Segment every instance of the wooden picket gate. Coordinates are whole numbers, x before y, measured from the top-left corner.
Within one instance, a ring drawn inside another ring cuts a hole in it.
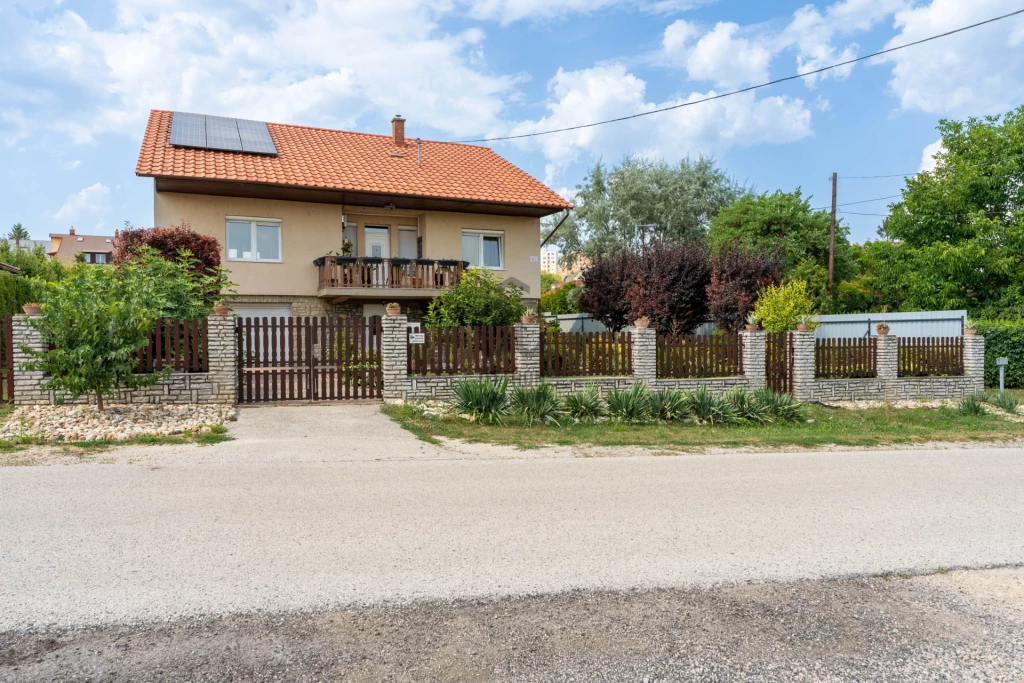
[[[261,318],[239,318],[236,323],[236,339],[239,362],[238,373],[238,399],[240,403],[361,399],[379,399],[382,395],[381,345],[382,327],[381,318],[349,317],[265,317]]]
[[[793,347],[792,335],[788,332],[773,333],[769,332],[766,335],[765,361],[766,381],[767,387],[777,393],[792,393]]]

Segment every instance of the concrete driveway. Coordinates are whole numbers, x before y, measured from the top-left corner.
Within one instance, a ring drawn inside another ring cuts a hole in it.
[[[239,440],[211,447],[135,448],[112,453],[109,464],[0,467],[0,630],[40,625],[79,625],[264,610],[314,609],[347,604],[598,589],[706,586],[720,583],[826,577],[1024,562],[1024,453],[1019,449],[983,449],[573,458],[558,450],[521,453],[488,447],[456,450],[421,443],[370,406],[337,405],[247,409],[233,429]]]

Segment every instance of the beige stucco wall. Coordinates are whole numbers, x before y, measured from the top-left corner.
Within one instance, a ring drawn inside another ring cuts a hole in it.
[[[342,219],[343,209],[349,223],[358,223],[358,255],[363,253],[365,225],[389,226],[392,255],[398,255],[398,226],[417,226],[423,241],[424,258],[462,259],[461,237],[463,229],[504,231],[505,269],[494,272],[501,280],[513,277],[529,286],[526,298],[535,298],[540,289],[539,236],[540,225],[538,218],[443,212],[414,212],[328,204],[159,192],[154,192],[154,225],[166,226],[187,221],[194,230],[215,237],[221,244],[225,267],[229,269],[240,295],[270,295],[309,296],[317,294],[317,270],[311,261],[329,251],[339,252],[342,244]],[[227,260],[225,250],[226,216],[238,216],[280,219],[282,227],[282,263],[256,263]]]

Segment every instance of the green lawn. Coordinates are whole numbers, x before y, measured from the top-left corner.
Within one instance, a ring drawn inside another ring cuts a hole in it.
[[[709,447],[737,447],[780,448],[793,446],[810,448],[828,445],[869,446],[943,441],[947,442],[1015,440],[1024,438],[1024,424],[1011,422],[998,415],[964,416],[950,408],[928,409],[898,409],[884,408],[860,410],[832,409],[814,405],[806,407],[809,422],[768,426],[727,426],[711,427],[692,424],[656,424],[635,426],[609,423],[592,425],[546,426],[485,426],[454,418],[428,418],[412,405],[385,406],[384,412],[421,439],[436,442],[436,437],[535,448],[551,445],[642,446],[668,450],[699,451]]]
[[[187,444],[210,445],[235,439],[227,433],[227,427],[217,425],[206,431],[196,434],[187,434],[164,436],[138,436],[123,440],[103,440],[64,442],[48,442],[38,439],[29,437],[6,440],[0,439],[0,452],[18,451],[33,445],[48,445],[53,446],[84,449],[94,451],[103,450],[114,446],[133,445],[164,445]]]

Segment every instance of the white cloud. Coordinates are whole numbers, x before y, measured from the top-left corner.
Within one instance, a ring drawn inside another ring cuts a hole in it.
[[[1024,102],[1024,23],[1017,17],[885,56],[885,61],[893,63],[890,87],[899,100],[901,108],[919,110],[933,114],[958,116],[1002,113]],[[889,46],[903,44],[1018,9],[1020,4],[1015,0],[976,0],[968,3],[961,0],[934,0],[929,4],[896,13],[896,24],[901,31],[889,42]]]
[[[756,98],[753,93],[736,96],[617,123],[529,139],[521,144],[539,146],[547,160],[546,181],[550,184],[558,172],[575,161],[584,153],[594,157],[616,158],[628,153],[673,159],[703,153],[718,154],[728,149],[763,143],[783,143],[810,136],[810,113],[802,100],[785,97]],[[651,102],[646,99],[646,83],[618,63],[574,71],[560,70],[548,85],[552,98],[548,104],[549,114],[538,120],[519,123],[509,134],[520,134],[572,126],[649,111],[703,98],[712,93],[696,93],[662,102]]]
[[[73,170],[79,167],[82,161],[75,159],[77,160],[70,160],[62,163],[61,166],[64,170]]]
[[[495,20],[507,24],[526,19],[541,19],[562,18],[575,13],[590,13],[610,8],[637,9],[644,12],[658,14],[669,14],[690,10],[715,0],[469,0],[469,15],[476,19]]]
[[[76,223],[80,225],[87,224],[96,229],[103,228],[103,217],[110,211],[110,188],[98,182],[75,193],[69,194],[60,209],[53,215],[54,219],[64,221],[71,225]]]
[[[935,170],[937,163],[933,156],[945,150],[940,139],[928,145],[923,149],[919,172]]]
[[[684,20],[678,20],[665,29],[663,36],[663,49],[669,59],[685,67],[691,79],[713,82],[720,87],[735,87],[767,80],[769,66],[773,55],[769,49],[755,40],[749,40],[741,35],[739,25],[729,22],[721,22],[694,42],[692,41],[700,32],[693,24]]]

